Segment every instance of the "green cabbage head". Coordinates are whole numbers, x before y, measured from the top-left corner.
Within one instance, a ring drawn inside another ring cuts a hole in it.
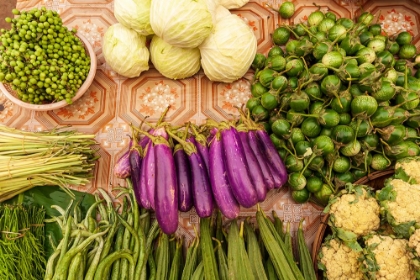
[[[116,23],[108,28],[104,35],[102,49],[106,62],[113,70],[119,74],[129,78],[138,77],[143,71],[147,71],[149,68],[149,51],[146,45],[146,37],[139,34],[135,31],[119,23]]]
[[[234,14],[230,14],[222,17],[217,21],[214,29],[206,39],[199,47],[201,54],[201,65],[206,76],[212,81],[230,83],[244,76],[249,69],[253,61],[257,51],[257,40],[251,28],[238,16]]]
[[[129,28],[131,28],[142,35],[145,36],[153,34],[150,22],[150,16],[151,0],[114,0],[114,15],[118,21],[120,23]]]
[[[161,38],[155,35],[154,35],[150,44],[150,52],[151,60],[156,69],[165,77],[173,79],[181,79],[191,77],[199,71],[200,67],[200,52],[198,48],[181,48],[170,45]]]
[[[210,33],[213,28],[213,24],[212,15],[207,5],[205,0],[153,0],[151,5],[150,16],[150,23],[155,34],[173,46],[184,48],[195,48],[199,46]]]

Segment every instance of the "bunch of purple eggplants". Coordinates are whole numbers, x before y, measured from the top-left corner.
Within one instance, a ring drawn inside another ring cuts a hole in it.
[[[133,133],[128,150],[119,159],[114,167],[114,174],[119,178],[131,178],[139,206],[155,211],[156,218],[163,232],[167,234],[173,234],[178,229],[178,211],[187,212],[194,207],[197,214],[200,218],[211,217],[217,207],[227,219],[235,219],[239,214],[241,207],[249,208],[265,200],[268,191],[281,188],[287,182],[288,176],[284,163],[264,128],[247,117],[246,113],[239,109],[242,115],[238,120],[218,122],[211,120],[200,126],[188,123],[181,127],[175,127],[162,121],[163,117],[154,125],[144,129],[133,126]]]

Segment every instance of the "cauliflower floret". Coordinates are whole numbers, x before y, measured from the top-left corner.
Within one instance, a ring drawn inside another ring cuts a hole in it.
[[[396,174],[396,178],[402,179],[405,181],[412,183],[420,183],[420,172],[418,172],[418,171],[420,167],[420,157],[410,157],[402,159],[396,162],[395,166]]]
[[[379,218],[380,207],[377,201],[371,194],[367,186],[360,185],[358,186],[346,186],[346,190],[335,200],[332,201],[329,211],[330,215],[330,221],[333,226],[353,233],[360,237],[378,229],[380,224],[380,216]]]
[[[412,264],[412,256],[408,250],[408,241],[404,239],[395,239],[389,236],[377,235],[376,234],[369,237],[365,240],[367,256],[370,256],[374,264],[368,261],[369,258],[365,259],[364,263],[372,278],[378,280],[387,279],[391,280],[392,279],[398,280],[403,279],[407,280],[416,279],[415,270]]]
[[[354,280],[363,279],[363,274],[361,269],[362,265],[360,259],[362,256],[362,252],[357,252],[353,250],[347,246],[338,239],[332,239],[324,243],[321,248],[318,261],[319,259],[320,268],[324,271],[324,275],[327,279],[332,280],[338,279],[343,280]]]
[[[410,249],[411,248],[416,252],[419,257],[420,255],[420,229],[416,229],[412,235],[410,236],[408,245],[409,245]]]
[[[381,211],[390,225],[391,225],[397,235],[407,238],[409,237],[411,228],[417,223],[420,223],[420,184],[410,184],[400,179],[392,179],[387,182],[385,187],[378,193],[378,197],[381,207]]]

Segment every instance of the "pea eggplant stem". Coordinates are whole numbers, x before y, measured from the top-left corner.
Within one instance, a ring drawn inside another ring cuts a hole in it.
[[[238,202],[234,196],[230,185],[227,177],[226,164],[224,160],[223,153],[223,146],[222,142],[220,138],[220,133],[216,132],[210,142],[209,151],[209,169],[210,181],[215,201],[223,215],[230,219],[236,218],[239,214],[240,210],[240,206]]]
[[[180,144],[181,144],[188,157],[191,169],[192,186],[193,196],[194,205],[198,215],[202,218],[211,216],[213,212],[214,208],[214,200],[208,173],[206,169],[205,165],[201,156],[198,152],[194,144],[183,140],[172,132],[168,130],[168,134]]]

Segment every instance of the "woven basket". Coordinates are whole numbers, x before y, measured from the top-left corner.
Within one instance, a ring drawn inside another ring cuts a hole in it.
[[[21,107],[35,111],[46,111],[58,109],[67,106],[68,104],[65,99],[57,102],[43,104],[31,104],[23,101],[19,99],[16,92],[11,88],[10,84],[6,84],[0,83],[0,91],[11,101],[17,105]],[[90,57],[90,69],[88,75],[83,83],[72,99],[73,102],[80,98],[88,89],[92,83],[94,79],[96,73],[97,65],[97,58],[93,48],[89,42],[85,37],[78,33],[74,34],[81,40],[86,51],[86,52]]]
[[[328,226],[327,221],[328,223],[329,213],[321,217],[320,225],[316,233],[312,248],[312,257],[314,268],[317,273],[318,279],[322,279],[322,271],[318,271],[318,266],[317,257],[325,236],[331,233],[331,231]],[[367,185],[375,189],[381,189],[384,185],[384,181],[390,177],[395,173],[393,168],[382,171],[377,171],[370,174],[354,182],[354,184]]]

